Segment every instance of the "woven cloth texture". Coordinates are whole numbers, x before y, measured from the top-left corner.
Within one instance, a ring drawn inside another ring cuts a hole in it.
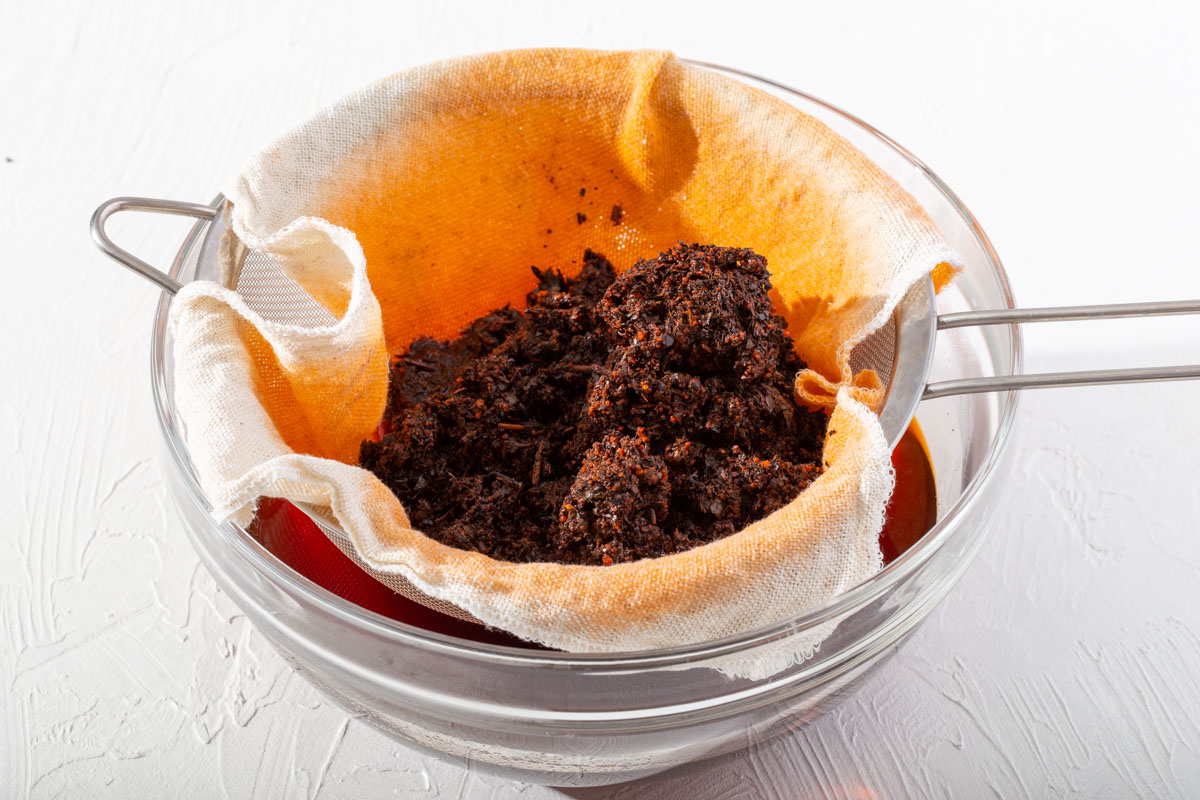
[[[820,122],[774,96],[661,52],[526,50],[473,56],[423,66],[376,82],[328,107],[255,155],[226,187],[235,234],[250,248],[267,255],[337,320],[320,328],[266,320],[229,287],[198,281],[183,288],[171,307],[177,403],[189,452],[217,516],[247,524],[261,495],[314,504],[348,534],[341,544],[385,584],[415,588],[488,624],[549,646],[582,653],[644,650],[713,640],[788,618],[863,581],[881,567],[878,537],[893,484],[888,447],[874,412],[882,391],[873,373],[851,374],[851,348],[883,324],[912,283],[932,273],[941,285],[959,262],[917,203],[878,167]],[[587,247],[604,254],[621,270],[680,241],[751,247],[768,258],[775,302],[810,369],[797,377],[797,396],[832,413],[822,476],[792,502],[734,535],[686,552],[607,567],[504,562],[446,546],[413,529],[399,500],[370,473],[356,466],[360,442],[373,434],[385,407],[389,358],[418,337],[452,338],[471,320],[508,302],[519,308],[532,285],[530,264],[569,269]],[[618,226],[610,218],[614,204],[624,211]]]

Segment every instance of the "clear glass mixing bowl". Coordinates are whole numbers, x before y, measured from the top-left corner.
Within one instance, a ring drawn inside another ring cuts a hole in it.
[[[471,768],[522,781],[558,785],[593,785],[631,780],[681,764],[732,751],[799,724],[830,707],[913,631],[963,574],[989,528],[1009,474],[1016,394],[963,396],[922,403],[916,415],[927,438],[938,485],[939,523],[919,542],[869,581],[817,608],[808,609],[785,622],[725,640],[666,650],[607,655],[574,655],[475,643],[427,631],[371,613],[334,595],[287,567],[240,527],[214,521],[181,437],[173,396],[173,374],[167,316],[170,297],[164,293],[155,318],[152,358],[153,389],[166,452],[166,472],[191,542],[219,584],[292,666],[341,707],[402,743]],[[1013,306],[1006,275],[984,232],[954,194],[921,162],[867,124],[817,99],[763,79],[721,67],[700,64],[767,91],[825,122],[884,168],[922,204],[966,262],[965,271],[939,299],[939,312]],[[1019,369],[1020,341],[1015,325],[940,333],[930,380],[1010,373]],[[757,658],[790,637],[812,637],[814,631],[829,632],[811,657],[763,680],[731,678],[711,665]],[[180,282],[214,277],[197,273],[197,253],[207,221],[193,228],[170,270]]]

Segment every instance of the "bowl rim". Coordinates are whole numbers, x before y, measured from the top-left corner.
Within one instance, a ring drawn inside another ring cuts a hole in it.
[[[333,593],[292,569],[267,550],[243,527],[231,521],[215,524],[256,569],[332,616],[394,642],[478,660],[523,666],[606,670],[659,667],[730,656],[824,624],[876,598],[924,564],[940,549],[957,519],[967,513],[976,502],[1011,443],[1016,415],[1018,392],[1000,393],[997,429],[983,462],[949,511],[920,540],[883,569],[852,588],[790,618],[747,632],[701,643],[652,650],[609,653],[566,653],[476,642],[428,630],[369,611]],[[838,106],[790,86],[746,71],[699,60],[679,59],[684,63],[764,84],[824,108],[884,143],[923,174],[964,221],[984,254],[1007,308],[1016,307],[1008,276],[987,234],[959,197],[926,164],[886,134]],[[157,419],[174,467],[178,470],[192,502],[211,520],[212,505],[201,488],[177,427],[165,371],[167,322],[172,295],[162,292],[156,311],[151,351],[151,383]],[[171,265],[170,275],[176,279],[210,222],[202,219],[193,226]],[[1018,325],[1009,325],[1012,373],[1020,373],[1023,359],[1023,342]],[[219,206],[224,198],[218,194],[212,205]]]

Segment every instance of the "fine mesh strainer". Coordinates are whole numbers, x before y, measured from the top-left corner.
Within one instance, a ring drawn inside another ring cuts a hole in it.
[[[1191,301],[1003,310],[937,315],[932,279],[925,277],[906,292],[886,324],[853,349],[850,362],[854,370],[874,369],[887,390],[878,416],[890,446],[894,446],[909,425],[921,400],[961,394],[1059,386],[1161,381],[1200,378],[1200,365],[1022,375],[1004,375],[926,383],[939,330],[966,326],[1200,313],[1200,301]],[[123,197],[110,200],[96,210],[91,223],[93,238],[104,253],[174,295],[181,287],[178,281],[116,245],[104,231],[108,218],[120,211],[142,211],[210,220],[201,245],[196,270],[196,279],[213,281],[238,292],[250,308],[269,320],[308,328],[335,323],[333,315],[304,292],[270,257],[244,247],[230,228],[230,205],[220,196],[209,205],[143,198]],[[388,576],[387,584],[400,593],[428,607],[461,619],[474,619],[451,604],[422,594],[401,577]],[[303,508],[348,557],[359,562],[348,535],[316,508]]]
[[[1032,322],[1112,319],[1200,313],[1200,300],[979,311],[937,315],[932,279],[925,278],[909,289],[886,324],[854,348],[850,360],[853,370],[874,369],[887,390],[878,416],[890,445],[894,446],[909,425],[920,401],[953,395],[1051,387],[1182,380],[1200,378],[1200,365],[993,376],[926,383],[934,352],[937,331],[961,327]],[[287,276],[270,257],[244,247],[229,227],[229,205],[220,196],[210,205],[147,198],[121,197],[104,202],[93,215],[91,226],[94,241],[108,256],[174,295],[182,286],[173,278],[114,244],[105,231],[107,218],[120,211],[143,211],[211,220],[200,250],[197,276],[236,290],[251,308],[269,320],[306,327],[332,324],[337,320]]]

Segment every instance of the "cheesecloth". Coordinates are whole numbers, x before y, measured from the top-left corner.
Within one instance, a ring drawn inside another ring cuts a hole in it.
[[[893,485],[889,449],[873,410],[883,393],[873,372],[851,373],[850,349],[885,323],[909,286],[931,272],[939,289],[959,262],[915,200],[854,148],[816,120],[766,93],[659,52],[527,50],[471,56],[420,67],[378,81],[326,108],[255,155],[226,187],[233,231],[245,246],[266,256],[331,316],[328,325],[290,324],[262,317],[232,287],[206,281],[187,284],[171,305],[177,404],[189,453],[218,518],[248,524],[262,495],[310,504],[347,534],[335,542],[379,580],[400,590],[417,592],[526,639],[577,653],[646,650],[713,640],[786,619],[865,580],[882,566],[878,538]],[[356,465],[360,443],[375,431],[386,402],[389,358],[418,337],[452,338],[471,320],[508,302],[519,308],[532,283],[530,264],[570,271],[586,247],[604,254],[621,270],[679,240],[750,247],[768,258],[775,303],[810,368],[797,377],[797,397],[831,412],[824,473],[791,503],[730,537],[678,554],[605,567],[504,562],[444,545],[411,528],[401,503],[376,477]],[[780,669],[816,645],[818,637],[771,660]],[[765,666],[740,665],[737,674],[761,673]]]

